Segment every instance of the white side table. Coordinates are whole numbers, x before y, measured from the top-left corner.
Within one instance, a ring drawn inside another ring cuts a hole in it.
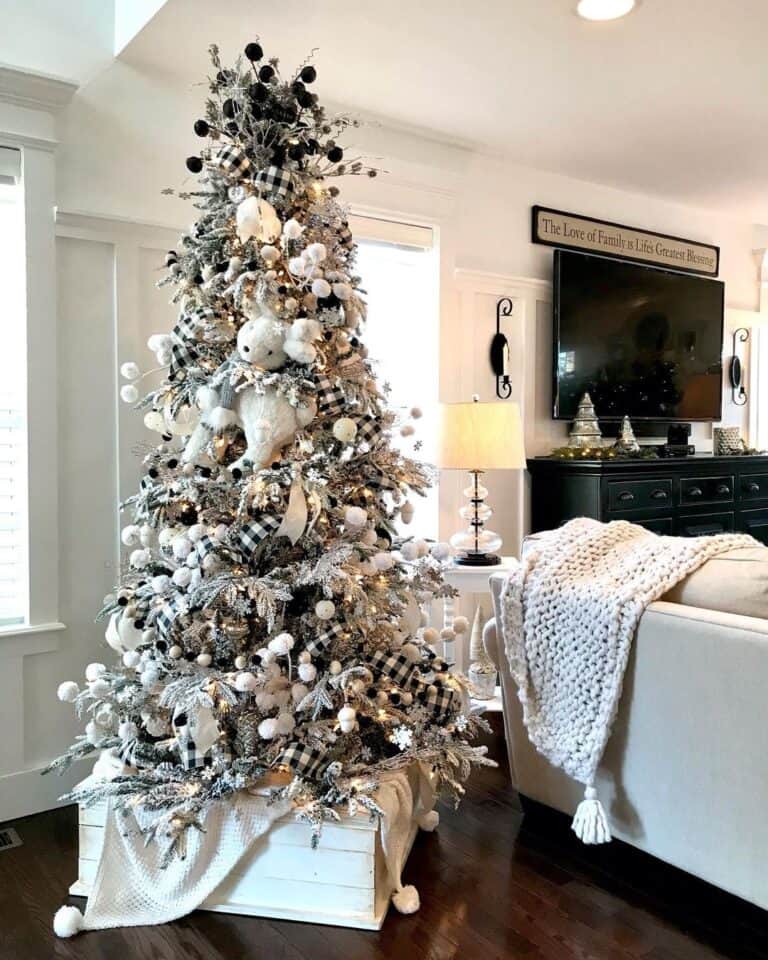
[[[489,595],[489,579],[493,574],[510,572],[514,559],[512,557],[501,557],[501,563],[494,566],[469,566],[459,565],[451,561],[443,566],[443,575],[447,583],[456,588],[462,596],[461,601],[466,595],[471,613],[467,615],[471,624],[478,596]],[[450,660],[455,660],[459,670],[465,672],[468,666],[468,651],[462,644],[459,650],[454,649],[455,642],[444,643],[444,656]],[[443,627],[451,627],[457,611],[454,597],[445,597],[443,609]]]

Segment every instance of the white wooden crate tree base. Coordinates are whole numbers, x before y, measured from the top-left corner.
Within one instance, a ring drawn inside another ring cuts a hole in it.
[[[200,908],[211,911],[295,920],[368,929],[380,929],[387,911],[393,887],[384,859],[378,821],[371,822],[366,812],[354,817],[344,817],[339,824],[325,824],[318,848],[310,848],[311,827],[289,814],[275,821],[266,834],[255,842],[252,849]],[[78,879],[70,888],[70,894],[89,897],[103,846],[106,803],[79,809],[79,862]],[[414,820],[407,845],[409,853],[418,827]]]

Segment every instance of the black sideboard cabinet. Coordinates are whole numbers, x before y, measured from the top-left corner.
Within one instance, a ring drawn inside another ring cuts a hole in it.
[[[733,531],[746,532],[768,545],[768,456],[739,456],[723,457],[702,454],[676,459],[597,461],[543,457],[527,460],[531,477],[532,532],[554,528],[575,517],[584,516],[603,521],[625,519],[661,534],[692,536]]]

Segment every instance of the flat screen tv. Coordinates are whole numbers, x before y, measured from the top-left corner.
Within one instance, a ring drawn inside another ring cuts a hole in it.
[[[554,254],[554,419],[574,419],[581,394],[589,392],[600,420],[615,420],[627,415],[634,420],[714,421],[721,418],[724,282],[588,254],[559,250]]]

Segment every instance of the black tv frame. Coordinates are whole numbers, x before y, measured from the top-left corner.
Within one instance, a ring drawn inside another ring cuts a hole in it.
[[[553,256],[553,299],[552,384],[552,419],[558,421],[573,421],[573,416],[559,414],[558,368],[560,319],[559,310],[560,261],[563,254],[581,256],[602,261],[612,261],[624,264],[629,264],[650,272],[671,274],[691,279],[691,273],[653,266],[643,262],[623,257],[609,257],[565,247],[556,247]],[[695,278],[703,282],[719,284],[721,293],[720,318],[720,333],[721,353],[719,403],[717,415],[709,417],[693,418],[686,417],[685,421],[708,423],[714,423],[722,420],[723,360],[723,351],[725,327],[725,283],[721,279],[699,275]],[[683,418],[657,416],[651,417],[631,416],[632,422],[665,423],[681,422]],[[599,422],[618,423],[622,420],[621,416],[602,418],[598,413]]]

